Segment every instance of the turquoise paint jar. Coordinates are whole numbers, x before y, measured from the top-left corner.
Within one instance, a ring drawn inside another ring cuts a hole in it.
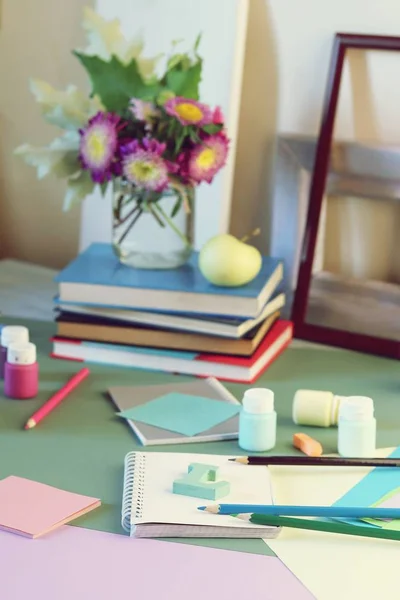
[[[276,445],[276,435],[277,415],[274,409],[274,394],[272,390],[264,388],[251,388],[245,392],[242,403],[242,409],[239,416],[239,445],[243,450],[251,452],[262,452],[270,450]]]

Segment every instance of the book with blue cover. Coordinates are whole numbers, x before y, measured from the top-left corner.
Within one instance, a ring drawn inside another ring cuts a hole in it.
[[[208,282],[201,273],[198,266],[198,253],[194,252],[189,262],[181,267],[169,270],[145,270],[132,268],[120,263],[110,244],[94,243],[74,260],[54,279],[59,285],[60,301],[84,304],[99,304],[125,308],[189,312],[205,314],[219,314],[222,305],[226,314],[241,317],[253,317],[257,316],[283,278],[283,264],[279,259],[264,257],[260,272],[254,280],[246,285],[235,288],[218,287]]]

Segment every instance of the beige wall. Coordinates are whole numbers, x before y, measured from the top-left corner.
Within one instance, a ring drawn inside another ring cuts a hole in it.
[[[297,0],[250,0],[250,6],[235,178],[230,227],[233,234],[241,236],[260,225],[263,233],[253,242],[264,251],[268,250],[270,217],[272,202],[274,142],[277,128],[282,131],[316,134],[320,114],[333,33],[338,30],[374,30],[381,33],[398,33],[397,19],[400,27],[400,10],[396,0],[382,0],[385,9],[368,17],[365,11],[359,10],[365,0],[342,0],[322,6],[321,0],[303,0],[301,14]],[[62,213],[63,183],[52,180],[37,181],[34,171],[11,154],[17,145],[27,141],[41,143],[51,139],[55,132],[43,122],[28,89],[28,80],[32,75],[49,81],[59,88],[73,82],[80,86],[87,86],[85,74],[69,51],[81,43],[82,30],[80,25],[83,5],[92,4],[91,0],[3,0],[2,24],[0,33],[0,256],[11,256],[49,266],[61,267],[77,253],[81,212],[78,207],[68,213]],[[385,87],[382,93],[391,98],[392,116],[397,115],[400,98],[387,93]],[[368,79],[364,63],[355,68],[359,84]],[[371,115],[371,104],[364,102],[364,115]],[[343,116],[343,124],[347,132],[349,112]],[[385,86],[390,85],[394,78],[384,76]],[[366,131],[371,132],[371,123],[365,116]],[[366,0],[372,11],[374,0]],[[298,28],[298,18],[302,18],[302,27]],[[396,118],[398,134],[400,130],[400,121]],[[389,131],[394,132],[392,118]]]
[[[278,78],[276,53],[269,4],[266,0],[250,0],[248,28],[239,129],[234,187],[231,212],[231,232],[240,238],[257,227],[261,227],[261,235],[252,241],[260,250],[266,252],[269,247],[269,228],[273,181],[272,176],[277,120],[277,96]]]
[[[339,0],[332,2],[317,0],[266,0],[270,9],[279,69],[278,90],[279,98],[278,131],[286,133],[317,135],[319,126],[334,34],[339,31],[356,33],[400,36],[400,5],[398,0]],[[326,251],[326,261],[320,259],[318,264],[331,269],[341,267],[348,275],[372,277],[393,281],[400,281],[398,248],[391,241],[400,209],[378,201],[371,202],[350,198],[330,203],[327,224],[326,244],[320,244]],[[393,143],[398,146],[400,138],[400,120],[399,116],[400,92],[400,53],[374,52],[370,53],[360,52],[352,55],[352,68],[345,67],[340,110],[336,125],[336,139],[376,140],[383,144]],[[373,236],[369,226],[374,223]]]
[[[326,201],[326,219],[323,226],[325,230],[322,266],[325,270],[361,279],[372,279],[396,283],[400,283],[400,268],[398,244],[398,236],[400,217],[400,202],[396,200],[359,198],[355,197],[328,197]],[[393,144],[397,147],[400,134],[400,120],[398,116],[398,108],[400,100],[400,89],[392,84],[400,76],[400,53],[389,53],[378,51],[353,51],[347,53],[341,84],[340,96],[337,110],[334,139],[343,139],[388,145]]]
[[[38,182],[33,169],[25,166],[19,158],[13,156],[13,149],[21,143],[28,142],[40,144],[50,141],[56,132],[42,120],[28,89],[28,79],[33,76],[52,82],[55,87],[63,87],[72,82],[85,86],[86,79],[82,70],[69,51],[82,43],[80,23],[83,6],[90,4],[90,0],[1,0],[2,10],[0,32],[0,255],[17,258],[48,266],[60,267],[76,253],[78,243],[80,210],[76,209],[67,214],[62,214],[63,183],[49,179]]]
[[[371,279],[396,283],[400,283],[400,270],[398,244],[398,237],[400,218],[400,209],[399,202],[395,201],[350,197],[336,197],[330,196],[327,200],[327,211],[323,268],[325,270],[352,278]]]
[[[24,142],[41,144],[51,140],[56,132],[42,121],[28,88],[28,79],[33,76],[46,80],[61,88],[73,82],[80,86],[85,86],[86,76],[69,51],[82,42],[81,18],[83,6],[94,3],[87,0],[3,0],[3,25],[0,31],[0,76],[2,83],[0,99],[0,256],[9,256],[56,268],[63,266],[77,253],[81,212],[78,207],[68,213],[62,213],[63,183],[52,179],[37,181],[35,171],[12,154],[14,148]],[[266,62],[261,65],[257,57],[260,50],[264,57],[270,56],[266,0],[250,0],[251,12],[246,60],[241,126],[243,131],[239,139],[238,169],[235,181],[232,230],[240,236],[258,225],[259,210],[266,220],[264,201],[267,175],[265,152],[271,156],[271,133],[274,128],[274,95],[268,91],[275,88],[273,68]],[[267,241],[261,238],[256,242],[265,247]],[[259,119],[253,119],[254,110],[259,113]]]

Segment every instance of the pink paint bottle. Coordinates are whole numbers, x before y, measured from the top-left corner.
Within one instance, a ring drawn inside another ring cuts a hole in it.
[[[26,327],[20,326],[3,326],[1,330],[0,339],[0,380],[4,379],[4,370],[5,364],[7,360],[7,354],[8,346],[13,343],[29,343],[29,331]]]
[[[23,344],[10,344],[8,348],[7,357],[4,370],[4,393],[8,398],[24,400],[36,397],[38,393],[39,375],[39,369],[36,357],[36,346],[32,343],[25,343]]]

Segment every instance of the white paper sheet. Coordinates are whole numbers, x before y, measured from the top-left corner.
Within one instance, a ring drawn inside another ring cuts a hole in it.
[[[284,529],[277,540],[264,540],[286,565],[319,600],[375,600],[380,598],[389,600],[396,597],[398,585],[398,568],[400,553],[400,543],[396,541],[363,538],[327,533],[289,529]],[[275,502],[280,504],[315,505],[330,505],[357,483],[370,469],[348,468],[271,467],[272,482]],[[377,450],[377,456],[387,457],[395,448]]]

